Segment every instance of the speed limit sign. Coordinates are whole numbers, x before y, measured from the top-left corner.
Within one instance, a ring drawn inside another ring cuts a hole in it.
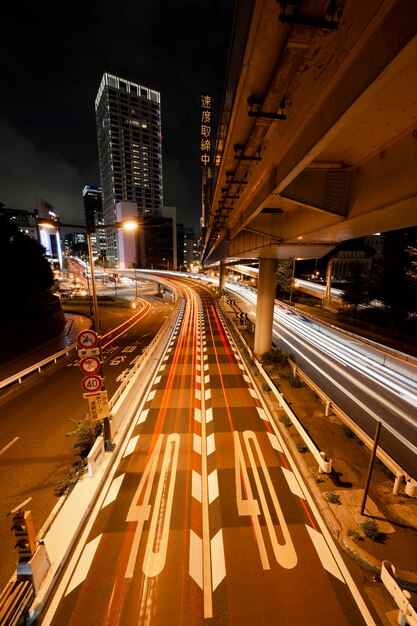
[[[103,380],[101,376],[95,375],[91,375],[83,378],[81,385],[84,391],[88,392],[92,392],[99,391],[103,384]]]

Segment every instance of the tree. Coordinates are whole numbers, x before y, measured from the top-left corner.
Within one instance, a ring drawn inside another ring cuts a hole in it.
[[[412,229],[393,231],[386,234],[384,241],[383,256],[375,265],[374,275],[376,286],[375,297],[382,302],[389,311],[393,320],[398,321],[406,319],[409,311],[415,309],[413,302],[413,285],[412,276],[413,272],[412,257],[407,249],[416,247],[417,229]]]
[[[276,273],[276,284],[277,294],[283,297],[290,295],[293,276],[293,259],[279,259],[278,261]]]
[[[8,301],[8,307],[50,302],[51,294],[50,290],[54,283],[53,273],[49,263],[45,257],[45,250],[37,241],[21,233],[16,225],[0,215],[0,265],[3,269],[2,291],[4,296]]]
[[[364,270],[363,266],[360,262],[352,263],[350,276],[344,287],[344,291],[342,297],[344,303],[353,307],[355,315],[359,306],[369,304],[373,298],[373,284],[371,278]]]

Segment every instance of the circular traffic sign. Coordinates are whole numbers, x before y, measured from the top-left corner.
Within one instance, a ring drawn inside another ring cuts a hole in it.
[[[81,383],[83,390],[87,392],[92,392],[99,391],[103,384],[103,380],[100,376],[94,375],[90,375],[85,377],[84,377]]]
[[[95,356],[87,356],[80,360],[79,366],[81,370],[84,374],[95,374],[99,372],[101,365],[100,359]]]
[[[78,334],[77,338],[77,342],[80,347],[85,348],[94,348],[98,345],[99,339],[98,334],[91,330],[83,330]]]

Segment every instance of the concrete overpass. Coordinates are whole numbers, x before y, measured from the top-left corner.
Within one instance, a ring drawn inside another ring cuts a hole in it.
[[[213,170],[205,172],[203,219],[203,263],[205,267],[246,258],[260,258],[260,295],[269,301],[277,258],[317,258],[323,256],[341,241],[380,232],[417,225],[417,1],[410,0],[238,0],[237,5]],[[259,342],[255,337],[255,351],[262,351],[268,343],[268,337]]]

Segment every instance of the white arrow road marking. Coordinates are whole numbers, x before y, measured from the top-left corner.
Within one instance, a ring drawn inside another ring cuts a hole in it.
[[[190,532],[190,542],[189,565],[189,573],[198,586],[202,589],[203,587],[203,578],[202,571],[203,573],[202,558],[202,539],[195,534],[192,529]]]
[[[208,455],[212,454],[215,450],[215,444],[214,433],[213,433],[207,437],[207,455]]]
[[[137,425],[144,422],[146,420],[148,413],[148,409],[142,411],[137,421]]]
[[[193,440],[193,450],[199,454],[201,455],[201,438],[199,435],[195,434],[194,433]]]
[[[314,529],[307,525],[306,526],[307,530],[324,568],[325,569],[332,574],[342,582],[346,582],[322,534]]]
[[[123,455],[123,459],[124,458],[130,455],[134,450],[136,446],[137,442],[139,438],[139,435],[136,436],[131,438],[127,446]]]
[[[156,389],[153,389],[148,395],[146,401],[152,401],[156,394]]]
[[[86,545],[79,560],[76,568],[69,583],[65,593],[65,597],[73,590],[86,579],[88,572],[101,539],[102,533]]]
[[[283,452],[283,450],[279,442],[277,437],[274,434],[267,431],[267,434],[269,438],[271,444],[273,448],[274,449],[280,452]]]
[[[201,503],[202,501],[202,488],[201,475],[197,472],[194,470],[192,470],[192,495],[197,501]]]
[[[217,470],[215,469],[208,477],[208,484],[209,504],[210,504],[219,496],[218,479]]]
[[[257,410],[261,419],[265,421],[269,421],[269,420],[263,408],[257,407]]]
[[[117,497],[119,491],[123,480],[125,475],[124,473],[114,479],[106,496],[106,498],[102,506],[103,509],[105,507],[114,501]]]
[[[211,541],[212,574],[212,586],[213,592],[226,576],[226,571],[223,542],[222,530],[221,528]]]
[[[285,467],[281,467],[283,473],[293,494],[303,499],[305,499],[302,491],[298,482],[295,477],[294,473],[286,468]]]

